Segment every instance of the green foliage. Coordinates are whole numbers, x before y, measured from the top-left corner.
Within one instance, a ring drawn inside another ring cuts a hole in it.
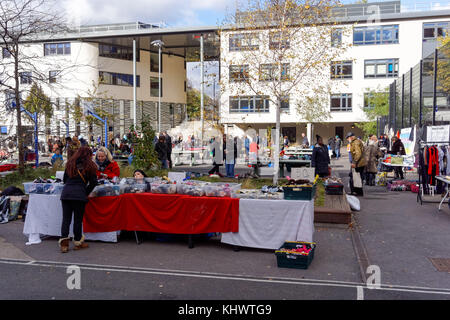
[[[158,159],[157,154],[154,148],[153,142],[155,137],[155,132],[151,126],[150,118],[147,116],[141,121],[141,127],[136,127],[136,131],[133,125],[130,130],[131,132],[131,141],[133,148],[133,154],[134,158],[132,162],[132,166],[138,169],[144,170],[145,172],[157,169],[161,167],[160,161]]]
[[[367,122],[357,123],[356,126],[362,130],[364,134],[364,138],[368,137],[368,136],[373,134],[377,134],[377,118],[380,117],[389,115],[389,92],[385,90],[376,89],[378,90],[371,90],[367,91],[368,95],[364,97],[365,101],[365,105],[369,105],[369,108],[364,108],[364,112],[368,120]]]
[[[190,120],[191,119],[199,119],[201,114],[201,96],[200,92],[196,89],[188,87],[187,90],[187,112]],[[204,106],[211,105],[213,102],[211,98],[208,95],[204,94]],[[211,117],[207,115],[208,111],[204,110],[204,114],[205,118],[209,118]]]
[[[440,39],[440,43],[441,47],[439,49],[441,57],[438,61],[438,70],[437,74],[438,80],[438,90],[448,94],[450,93],[450,36]]]
[[[41,87],[37,83],[33,83],[30,93],[24,103],[24,108],[28,111],[32,113],[37,112],[38,116],[43,115],[49,120],[53,115],[53,108],[49,97],[45,95],[45,94]]]

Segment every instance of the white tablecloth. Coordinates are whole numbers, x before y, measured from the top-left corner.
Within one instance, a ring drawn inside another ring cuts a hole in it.
[[[285,241],[301,241],[312,242],[314,230],[314,204],[313,200],[309,201],[285,200],[264,200],[240,199],[239,208],[239,232],[235,233],[223,233],[221,242],[238,246],[268,249],[279,249]]]
[[[29,200],[23,232],[29,239],[28,244],[36,244],[41,242],[40,235],[61,236],[62,212],[62,207],[59,193],[55,195],[39,194],[29,194]],[[85,233],[86,240],[95,240],[109,242],[117,242],[117,232],[108,232],[106,233]],[[73,236],[72,230],[73,224],[73,218],[70,228],[70,236]]]

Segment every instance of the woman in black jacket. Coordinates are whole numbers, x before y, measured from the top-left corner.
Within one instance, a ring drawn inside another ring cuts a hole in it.
[[[72,219],[72,213],[74,217],[73,232],[74,251],[89,247],[84,241],[84,236],[82,233],[82,225],[85,206],[88,201],[88,197],[97,184],[97,167],[92,158],[92,150],[88,147],[83,146],[70,158],[66,166],[63,179],[64,187],[60,198],[62,203],[63,213],[63,217],[61,229],[61,237],[59,240],[59,245],[63,253],[68,252],[70,239],[69,236],[70,226]]]
[[[163,135],[160,135],[158,141],[155,146],[155,151],[157,152],[159,161],[160,161],[163,169],[168,169],[168,149],[167,144]]]
[[[317,143],[314,147],[312,157],[312,161],[311,165],[315,168],[315,175],[319,175],[319,177],[325,177],[329,175],[329,169],[330,159],[328,149],[329,148],[325,145],[323,143],[322,137],[316,135],[317,139]]]

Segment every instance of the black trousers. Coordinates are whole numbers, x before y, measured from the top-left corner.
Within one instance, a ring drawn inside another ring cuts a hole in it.
[[[63,218],[61,230],[61,237],[66,239],[69,235],[70,229],[70,225],[72,221],[72,214],[74,218],[73,229],[74,241],[80,241],[82,236],[82,225],[86,202],[82,201],[72,200],[61,200],[62,204],[63,214]]]

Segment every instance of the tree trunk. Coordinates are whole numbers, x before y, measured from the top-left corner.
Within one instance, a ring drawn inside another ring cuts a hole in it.
[[[16,129],[18,140],[18,158],[19,172],[23,174],[24,172],[24,167],[25,163],[24,158],[24,134],[22,129],[21,114],[21,107],[20,94],[19,81],[18,50],[18,45],[16,45],[16,56],[14,57],[15,61],[14,63],[15,91],[16,115],[17,125]]]
[[[274,163],[274,169],[273,184],[276,185],[278,184],[279,166],[279,160],[280,148],[279,150],[280,142],[280,116],[281,104],[281,100],[278,96],[277,100],[276,113],[276,122],[275,139],[274,155],[273,153]],[[272,132],[272,139],[274,138],[274,134]]]

